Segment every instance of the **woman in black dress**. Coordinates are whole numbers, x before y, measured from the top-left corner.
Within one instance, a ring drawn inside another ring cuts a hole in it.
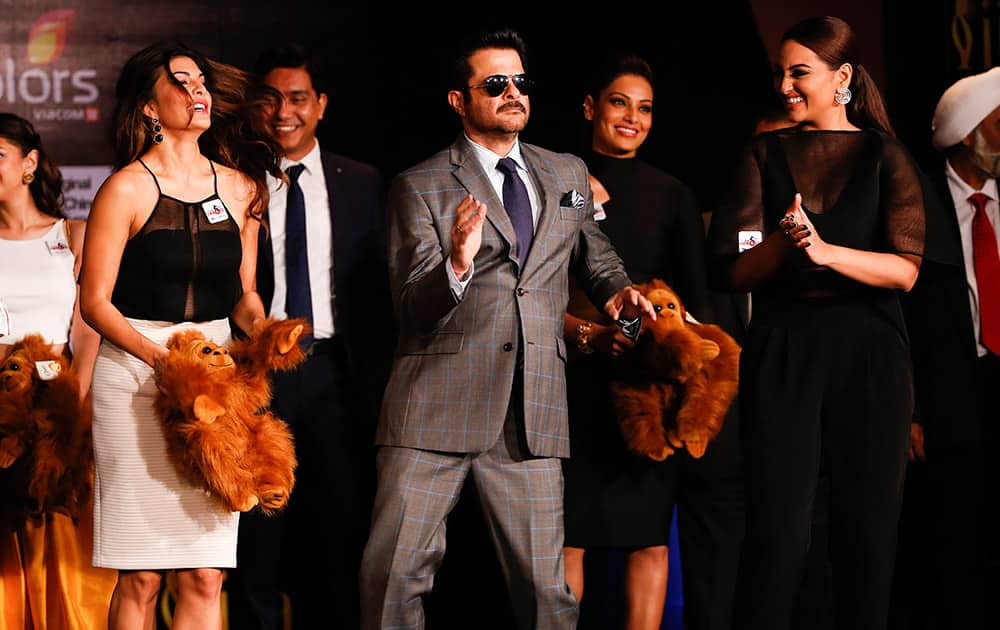
[[[565,491],[565,551],[567,580],[579,600],[583,594],[585,549],[615,548],[627,551],[625,585],[628,629],[659,629],[666,594],[669,538],[677,477],[676,456],[659,463],[628,451],[610,404],[608,385],[612,358],[632,345],[617,325],[604,319],[580,294],[573,292],[565,326],[566,342],[577,351],[567,366],[572,458],[564,461]],[[624,261],[630,277],[639,284],[657,276],[671,284],[694,317],[704,318],[708,299],[704,263],[704,225],[691,192],[679,180],[636,157],[652,125],[653,85],[651,67],[640,57],[625,55],[613,58],[600,69],[584,103],[584,115],[592,124],[591,147],[585,158],[591,173],[597,220]]]
[[[821,476],[829,480],[829,553],[833,569],[835,621],[838,628],[885,630],[912,403],[912,382],[907,338],[898,297],[914,285],[924,247],[924,210],[918,174],[906,149],[894,138],[879,91],[859,62],[851,26],[834,17],[817,17],[799,22],[783,36],[775,82],[795,127],[759,135],[746,150],[731,197],[714,212],[708,242],[710,277],[726,290],[752,291],[753,312],[741,358],[740,400],[747,478],[747,534],[736,618],[748,628],[785,630],[809,545],[811,514]]]

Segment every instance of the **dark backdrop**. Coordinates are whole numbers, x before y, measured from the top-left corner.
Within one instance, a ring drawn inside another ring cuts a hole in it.
[[[333,83],[327,115],[320,127],[320,141],[328,148],[378,165],[390,176],[450,143],[460,131],[458,119],[448,106],[446,77],[452,44],[461,33],[487,26],[511,26],[520,31],[528,43],[529,71],[539,84],[531,98],[532,114],[522,139],[557,150],[576,150],[580,148],[584,78],[592,61],[616,49],[628,49],[643,55],[652,63],[656,75],[655,124],[642,155],[687,181],[708,204],[713,199],[721,174],[748,133],[762,103],[771,88],[766,51],[761,44],[748,1],[726,0],[710,2],[670,2],[668,15],[654,19],[649,6],[625,5],[593,11],[578,3],[430,3],[398,10],[376,2],[340,2],[327,8],[334,16],[292,26],[252,21],[238,33],[221,30],[222,59],[249,68],[258,49],[291,36],[324,53],[331,67]],[[291,13],[305,3],[292,0],[281,4]],[[541,6],[554,17],[540,18]]]

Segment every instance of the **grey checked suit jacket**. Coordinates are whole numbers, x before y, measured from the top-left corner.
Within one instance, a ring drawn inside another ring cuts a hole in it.
[[[542,206],[530,252],[522,271],[514,253],[515,229],[463,133],[454,144],[393,178],[388,195],[388,253],[391,290],[400,328],[399,344],[382,406],[376,444],[452,452],[480,452],[491,448],[499,437],[510,403],[522,404],[528,450],[537,457],[569,457],[563,324],[568,298],[568,277],[571,267],[595,304],[602,304],[630,281],[620,258],[596,223],[585,164],[579,158],[521,143],[522,156],[538,190]],[[450,289],[446,267],[451,245],[451,230],[459,203],[469,192],[488,205],[482,245],[474,260],[474,274],[461,300]],[[523,356],[524,400],[511,401],[512,382]],[[573,189],[587,200],[581,208],[561,206],[560,201]]]

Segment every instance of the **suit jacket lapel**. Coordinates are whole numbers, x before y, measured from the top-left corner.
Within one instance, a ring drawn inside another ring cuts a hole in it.
[[[511,245],[510,250],[513,251],[516,241],[515,230],[501,200],[497,195],[489,179],[482,170],[472,148],[462,136],[451,148],[451,161],[456,167],[454,174],[463,187],[478,200],[487,204],[487,214],[486,218],[506,242]],[[515,256],[511,255],[511,260],[516,260]]]
[[[943,164],[935,176],[934,188],[930,194],[937,193],[936,202],[940,204],[932,209],[927,208],[925,203],[925,256],[930,258],[947,266],[955,277],[956,286],[966,289],[968,285],[957,213]],[[959,327],[966,355],[976,357],[977,353],[971,308],[966,291],[962,290],[955,293],[954,312],[961,316],[944,318],[947,325]]]
[[[559,218],[559,206],[560,194],[568,191],[560,191],[558,182],[554,174],[543,160],[541,160],[531,146],[521,143],[521,149],[522,155],[525,159],[527,168],[534,178],[534,183],[538,193],[541,206],[533,240],[535,244],[543,242],[551,231],[554,223]],[[530,253],[526,261],[526,266],[533,266],[540,255]],[[543,249],[532,247],[537,251]]]

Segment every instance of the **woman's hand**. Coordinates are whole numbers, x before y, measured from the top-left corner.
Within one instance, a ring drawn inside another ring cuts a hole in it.
[[[594,332],[592,338],[591,345],[598,351],[616,357],[635,345],[635,340],[629,338],[624,335],[620,326],[616,325],[602,325],[593,323]]]
[[[163,362],[169,353],[169,350],[164,346],[150,342],[152,346],[151,351],[151,358],[148,363],[154,370],[154,374],[159,374],[162,368]]]
[[[802,205],[802,198],[800,193],[796,193],[793,202],[779,224],[785,235],[796,248],[803,249],[811,261],[818,265],[825,265],[829,259],[830,245],[823,240],[809,218]]]

